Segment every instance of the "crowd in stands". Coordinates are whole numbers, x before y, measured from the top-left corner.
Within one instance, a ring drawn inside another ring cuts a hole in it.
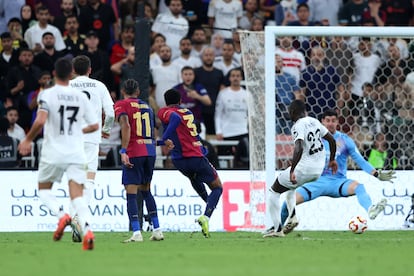
[[[0,0],[0,116],[9,118],[9,135],[19,140],[29,128],[35,115],[38,94],[53,83],[53,65],[58,58],[85,55],[91,59],[92,77],[105,83],[114,101],[121,98],[119,86],[128,78],[136,78],[135,73],[135,38],[140,35],[133,26],[138,18],[147,18],[151,31],[151,43],[149,59],[150,82],[149,95],[146,99],[156,110],[164,106],[163,93],[173,87],[180,91],[186,107],[192,110],[201,126],[201,133],[207,140],[212,137],[219,140],[240,140],[245,147],[232,147],[223,149],[236,156],[235,167],[247,167],[248,161],[243,163],[240,152],[248,153],[245,139],[248,135],[247,121],[248,115],[247,96],[243,81],[241,46],[237,30],[263,31],[266,25],[305,26],[414,26],[414,9],[412,0],[210,0]],[[290,123],[285,107],[294,99],[305,99],[310,115],[317,117],[327,108],[337,108],[340,118],[340,130],[352,135],[367,158],[374,159],[368,154],[384,149],[385,155],[376,154],[376,158],[383,156],[390,159],[393,168],[410,169],[414,167],[413,137],[414,129],[414,76],[410,82],[408,76],[414,66],[414,40],[398,38],[290,37],[278,37],[276,55],[276,133],[289,136]],[[375,137],[381,137],[385,142],[378,147]]]

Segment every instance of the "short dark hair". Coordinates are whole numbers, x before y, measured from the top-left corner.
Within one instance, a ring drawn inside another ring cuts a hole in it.
[[[76,74],[80,75],[84,75],[87,74],[88,71],[91,66],[91,63],[90,58],[84,55],[78,55],[72,60],[73,68]]]
[[[324,111],[321,117],[321,119],[324,119],[325,117],[332,116],[338,117],[338,116],[337,112],[333,109],[328,109]]]
[[[194,72],[194,68],[193,67],[186,65],[188,66],[184,66],[181,70],[181,73],[187,70],[190,70]]]
[[[16,110],[19,114],[19,111],[17,107],[18,106],[11,105],[13,106],[10,106],[5,109],[5,111],[6,115],[9,111],[14,110]]]
[[[56,77],[57,78],[61,80],[66,80],[70,79],[73,69],[72,62],[67,58],[59,58],[55,63],[54,65]]]
[[[0,133],[3,133],[1,134],[7,133],[8,129],[10,125],[10,124],[7,118],[5,117],[0,117]]]
[[[12,37],[10,32],[3,32],[0,36],[1,39],[11,39]]]
[[[291,119],[295,119],[292,117],[296,117],[302,113],[305,113],[306,109],[306,104],[301,100],[293,100],[289,106],[289,113],[291,117]],[[292,116],[293,115],[295,116]]]
[[[132,95],[137,92],[139,91],[139,84],[136,80],[132,79],[128,79],[122,83],[122,88],[125,92],[128,95]]]
[[[42,39],[46,36],[49,35],[55,37],[53,33],[51,32],[45,32],[44,34],[43,32]]]
[[[169,105],[180,104],[181,99],[181,95],[179,91],[175,89],[168,89],[164,94],[164,98],[166,105]]]

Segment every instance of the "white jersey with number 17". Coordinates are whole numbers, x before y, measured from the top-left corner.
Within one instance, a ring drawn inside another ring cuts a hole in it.
[[[82,131],[85,121],[88,125],[98,123],[96,115],[92,110],[88,99],[85,94],[68,86],[56,85],[41,92],[38,98],[38,112],[44,111],[48,112],[47,120],[44,126],[44,137],[41,154],[41,161],[54,164],[70,163],[75,164],[86,164],[84,149],[84,136]]]
[[[315,172],[322,173],[325,163],[325,152],[322,140],[322,137],[326,135],[328,132],[327,128],[314,118],[310,117],[305,117],[296,121],[292,128],[291,132],[293,136],[295,142],[300,139],[304,141],[304,147],[301,159],[297,165],[297,169],[302,168],[310,169],[314,168]]]

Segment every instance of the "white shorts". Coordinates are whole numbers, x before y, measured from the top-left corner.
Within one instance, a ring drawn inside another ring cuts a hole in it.
[[[277,178],[280,184],[285,187],[292,190],[304,184],[309,182],[314,181],[319,178],[323,170],[323,166],[322,168],[318,168],[312,167],[314,168],[307,167],[309,168],[299,167],[297,166],[294,171],[296,178],[297,183],[295,184],[291,183],[290,178],[290,170],[291,166],[281,172]]]
[[[68,181],[72,180],[80,184],[84,184],[86,181],[86,166],[81,164],[70,164],[66,163],[58,164],[51,164],[43,162],[40,162],[38,170],[38,183],[55,182],[61,182],[64,172],[66,174]]]
[[[87,172],[92,172],[97,173],[99,154],[99,144],[89,143],[90,142],[85,142],[84,145],[84,149],[86,157],[87,167]]]

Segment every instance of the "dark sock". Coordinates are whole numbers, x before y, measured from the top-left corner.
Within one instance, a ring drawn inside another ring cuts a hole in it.
[[[157,214],[157,210],[156,203],[153,196],[150,191],[143,191],[140,193],[142,193],[146,206],[148,212],[151,218],[153,225],[154,229],[160,228],[159,227],[159,222]]]
[[[221,187],[219,188],[213,188],[209,196],[208,196],[206,209],[204,215],[210,218],[219,200],[222,193],[222,189]]]
[[[191,180],[191,183],[194,189],[197,193],[203,200],[203,201],[207,203],[208,198],[208,194],[204,183],[200,182],[196,182],[195,180]]]
[[[132,231],[139,231],[141,230],[141,226],[138,220],[138,211],[137,200],[136,202],[137,195],[135,194],[127,194],[127,211],[129,218],[130,223],[131,225]]]

